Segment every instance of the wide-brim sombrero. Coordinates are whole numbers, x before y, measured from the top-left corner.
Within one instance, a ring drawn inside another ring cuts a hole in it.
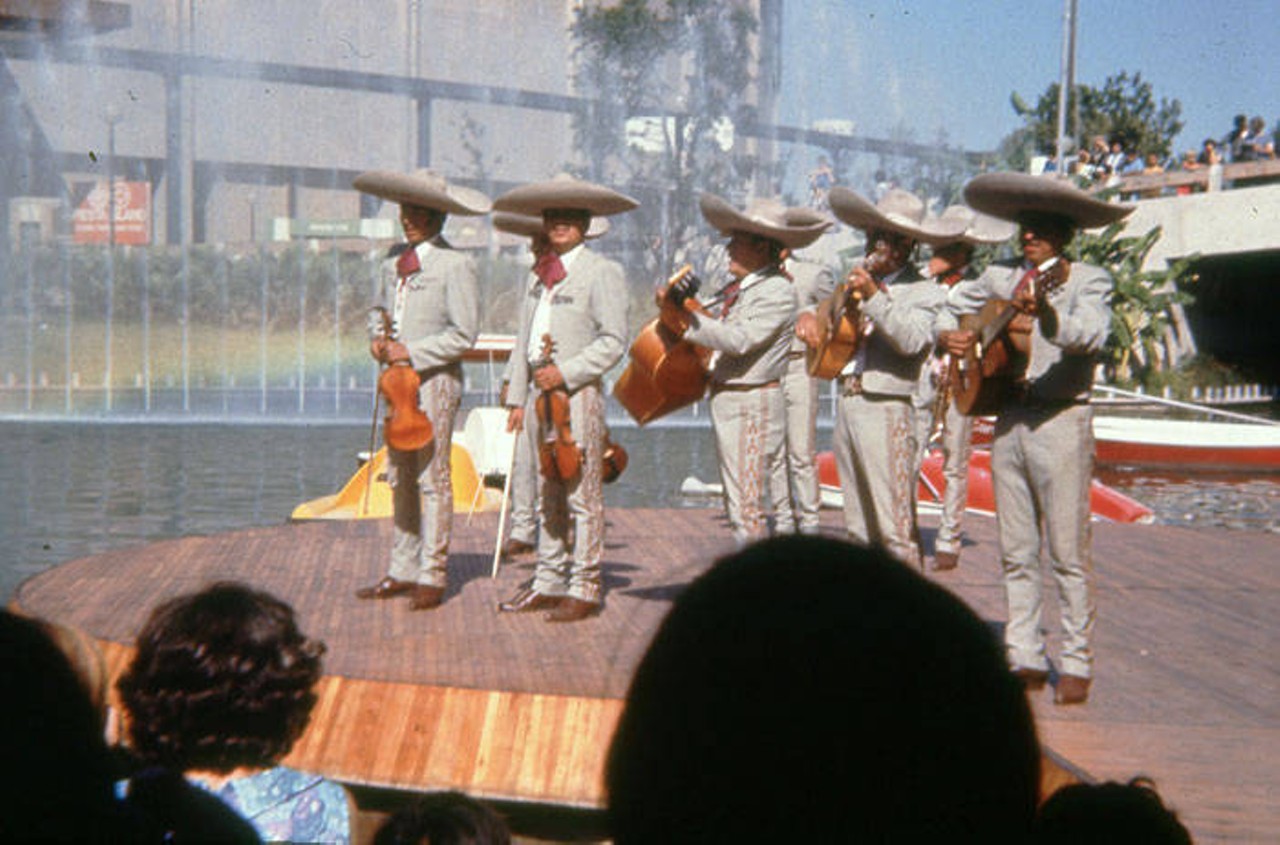
[[[372,170],[359,174],[352,183],[357,190],[397,203],[428,208],[451,214],[473,216],[489,213],[492,205],[490,199],[482,192],[462,186],[450,184],[439,174],[429,170],[420,170],[409,174],[392,171]]]
[[[494,200],[494,210],[541,217],[547,210],[574,210],[585,211],[594,216],[605,216],[631,211],[639,206],[639,201],[599,184],[580,180],[565,173],[550,180],[526,184],[504,193]]]
[[[788,248],[801,248],[813,243],[832,224],[826,219],[817,219],[800,224],[794,223],[789,217],[790,210],[778,200],[760,198],[751,200],[744,210],[739,210],[722,198],[705,192],[699,199],[700,209],[705,219],[721,233],[727,236],[735,232],[745,232],[774,240]]]
[[[865,231],[876,230],[888,230],[925,243],[935,244],[952,240],[963,231],[963,225],[950,223],[945,226],[935,227],[925,225],[926,209],[925,202],[911,192],[898,188],[889,189],[879,201],[875,203],[847,187],[835,186],[828,192],[828,202],[834,215],[849,226]]]
[[[510,234],[532,238],[544,231],[543,219],[538,216],[499,211],[493,213],[491,220],[494,228]],[[588,240],[601,237],[609,231],[611,227],[607,218],[593,216],[585,236]]]
[[[935,218],[926,218],[924,226],[939,231],[954,229],[956,223],[964,226],[964,230],[944,243],[965,243],[973,246],[998,244],[1007,240],[1015,234],[1017,228],[1014,223],[996,218],[976,211],[964,205],[951,205]],[[937,242],[935,246],[943,245]]]
[[[1022,173],[1005,172],[979,175],[968,182],[964,190],[965,201],[971,208],[1003,220],[1017,222],[1028,214],[1050,214],[1067,218],[1078,228],[1087,229],[1101,227],[1119,221],[1134,211],[1134,206],[1104,201],[1076,187],[1068,181],[1052,176],[1038,176]]]

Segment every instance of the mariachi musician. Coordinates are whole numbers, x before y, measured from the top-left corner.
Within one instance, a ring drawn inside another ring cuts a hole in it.
[[[770,471],[770,483],[775,533],[818,534],[820,525],[820,489],[816,463],[816,427],[821,381],[809,373],[806,358],[806,345],[793,331],[787,366],[781,382],[784,404],[784,446],[782,459]],[[811,312],[835,290],[835,277],[830,266],[814,257],[799,255],[789,248],[781,267],[790,278],[797,298],[797,314]],[[787,220],[791,225],[829,228],[833,223],[827,215],[810,207],[792,207],[787,210]]]
[[[786,370],[796,310],[796,294],[781,266],[785,250],[803,247],[815,241],[829,225],[821,221],[795,226],[787,220],[787,208],[775,200],[755,199],[740,211],[719,197],[705,193],[700,199],[700,209],[707,222],[729,239],[727,246],[729,282],[699,308],[689,308],[683,301],[690,293],[686,278],[660,294],[660,308],[678,310],[685,340],[714,351],[710,366],[710,408],[727,511],[734,540],[742,546],[765,536],[767,529],[763,504],[770,469],[782,459],[784,414],[781,380]]]
[[[495,200],[495,210],[541,217],[549,248],[534,265],[522,307],[508,394],[509,431],[525,427],[538,447],[555,447],[541,458],[538,560],[534,578],[498,607],[500,612],[546,611],[550,622],[575,622],[599,613],[603,600],[601,566],[604,544],[604,512],[602,466],[605,437],[605,398],[601,379],[627,351],[627,290],[622,266],[592,251],[584,242],[593,218],[630,211],[639,205],[634,199],[602,186],[563,175],[551,180],[520,186]],[[564,458],[580,449],[577,471]]]
[[[507,561],[519,559],[536,551],[538,531],[538,461],[536,444],[527,436],[527,430],[523,427],[517,431],[510,489],[510,535],[501,548],[501,559]],[[535,263],[550,248],[541,217],[507,212],[495,212],[490,219],[494,228],[503,232],[528,238],[530,253]],[[505,406],[513,367],[528,365],[523,356],[513,354],[507,360],[503,374],[499,402]],[[592,240],[606,234],[610,227],[608,220],[603,217],[594,217],[586,234],[586,240]]]
[[[920,198],[902,189],[891,189],[875,204],[846,187],[834,187],[828,195],[833,214],[843,222],[865,233],[867,258],[850,272],[846,281],[819,310],[825,317],[804,313],[797,321],[796,333],[812,347],[820,347],[825,329],[855,310],[858,338],[850,345],[851,357],[838,371],[839,392],[833,446],[840,477],[846,530],[854,542],[881,545],[903,562],[920,565],[915,517],[917,446],[914,408],[911,401],[922,366],[935,340],[934,320],[945,304],[946,295],[934,282],[924,279],[910,262],[918,241],[933,242],[952,235],[958,227],[934,229],[925,224],[925,204]]]
[[[1015,373],[998,406],[992,462],[1000,553],[1008,607],[1005,641],[1009,664],[1030,690],[1044,687],[1050,668],[1040,622],[1042,599],[1040,551],[1043,541],[1057,590],[1063,640],[1055,703],[1080,704],[1088,699],[1093,663],[1091,637],[1094,620],[1089,499],[1094,453],[1090,399],[1095,361],[1109,334],[1112,278],[1104,268],[1067,260],[1064,251],[1077,230],[1115,223],[1131,212],[1133,207],[1104,202],[1056,178],[997,172],[976,177],[965,188],[965,200],[975,210],[1018,224],[1022,261],[1014,266],[992,266],[976,280],[963,282],[954,289],[949,304],[956,315],[974,313],[992,300],[1008,301],[1013,315],[1006,328],[1012,345],[1025,349],[1022,372]],[[983,352],[975,347],[979,330],[946,330],[939,337],[960,361]]]
[[[384,266],[381,302],[393,318],[390,336],[377,335],[370,345],[373,357],[384,364],[408,361],[421,381],[416,400],[430,423],[433,441],[421,449],[400,450],[388,442],[388,480],[393,489],[393,542],[388,574],[378,583],[356,590],[358,599],[382,599],[407,595],[412,610],[432,610],[444,600],[453,509],[450,448],[453,427],[462,392],[462,355],[475,344],[480,322],[478,286],[474,261],[451,247],[441,234],[447,214],[482,215],[490,210],[490,198],[475,190],[447,183],[443,176],[424,170],[409,174],[373,170],[359,175],[352,184],[359,190],[400,204],[400,219],[409,246]]]
[[[940,571],[955,569],[958,565],[962,542],[961,524],[967,504],[969,462],[972,449],[973,416],[961,412],[953,400],[949,377],[950,357],[939,343],[923,368],[914,400],[917,417],[917,434],[922,462],[935,436],[942,450],[944,488],[941,514],[934,552],[934,569]],[[958,204],[949,206],[939,216],[939,224],[960,223],[965,228],[949,241],[933,244],[924,273],[950,294],[960,282],[976,278],[975,255],[979,247],[993,247],[1009,240],[1015,231],[1013,225]],[[951,319],[948,310],[939,315],[940,328],[946,328]]]

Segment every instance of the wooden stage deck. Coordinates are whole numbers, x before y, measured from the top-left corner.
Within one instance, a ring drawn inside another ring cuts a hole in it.
[[[170,541],[68,562],[24,583],[13,599],[19,609],[83,628],[103,643],[114,672],[124,664],[134,635],[156,602],[218,579],[242,579],[292,602],[305,632],[327,641],[326,672],[311,727],[290,756],[290,763],[352,784],[404,790],[458,789],[488,799],[588,809],[602,805],[601,764],[633,670],[673,597],[729,545],[727,531],[716,509],[611,509],[606,553],[607,605],[601,617],[568,626],[549,625],[536,615],[497,615],[494,606],[531,573],[528,565],[505,566],[497,579],[488,578],[496,515],[457,519],[447,603],[434,612],[412,613],[404,601],[361,602],[351,592],[382,575],[390,531],[387,521],[297,524]],[[1267,840],[1280,830],[1280,663],[1276,657],[1280,538],[1263,534],[1140,526],[1094,525],[1098,613],[1096,677],[1091,702],[1082,708],[1056,708],[1048,691],[1033,695],[1042,741],[1054,756],[1090,778],[1126,780],[1139,773],[1151,776],[1200,842]],[[974,516],[967,525],[971,542],[957,571],[930,576],[957,593],[994,625],[1005,617],[992,520]],[[840,516],[829,511],[823,525],[837,534]],[[926,516],[926,543],[931,543],[934,523]]]

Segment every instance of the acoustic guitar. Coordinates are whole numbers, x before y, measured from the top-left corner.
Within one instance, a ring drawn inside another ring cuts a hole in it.
[[[674,286],[691,276],[692,268],[686,264],[668,280],[660,296],[660,315],[644,326],[630,348],[628,365],[614,386],[613,395],[640,426],[695,402],[705,394],[709,380],[708,365],[712,350],[682,339],[681,335],[687,326],[687,316],[690,311],[707,312],[690,294],[679,306],[667,298]]]
[[[820,338],[817,345],[806,349],[806,369],[810,376],[825,379],[833,379],[841,373],[855,354],[863,336],[861,313],[861,300],[851,289],[847,278],[829,298],[819,305],[817,315]],[[862,267],[877,280],[889,270],[889,256],[887,251],[876,250],[864,259]]]
[[[1023,379],[1029,362],[1030,334],[1009,331],[1009,326],[1018,312],[1010,301],[995,299],[988,301],[977,314],[962,315],[959,319],[959,329],[975,331],[978,340],[964,357],[952,357],[946,378],[954,405],[963,415],[984,416],[997,413],[1008,397],[1015,383]],[[1069,274],[1069,262],[1060,258],[1047,270],[1032,277],[1029,283],[1040,307],[1044,307],[1047,296],[1067,281]]]

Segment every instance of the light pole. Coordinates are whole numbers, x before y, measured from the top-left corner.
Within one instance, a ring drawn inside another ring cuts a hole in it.
[[[115,188],[115,127],[122,117],[117,109],[109,106],[104,115],[108,128],[108,146],[107,177],[108,205],[107,209],[108,225],[108,243],[106,261],[106,284],[104,382],[104,404],[106,412],[112,410],[112,372],[114,269],[116,205]]]

